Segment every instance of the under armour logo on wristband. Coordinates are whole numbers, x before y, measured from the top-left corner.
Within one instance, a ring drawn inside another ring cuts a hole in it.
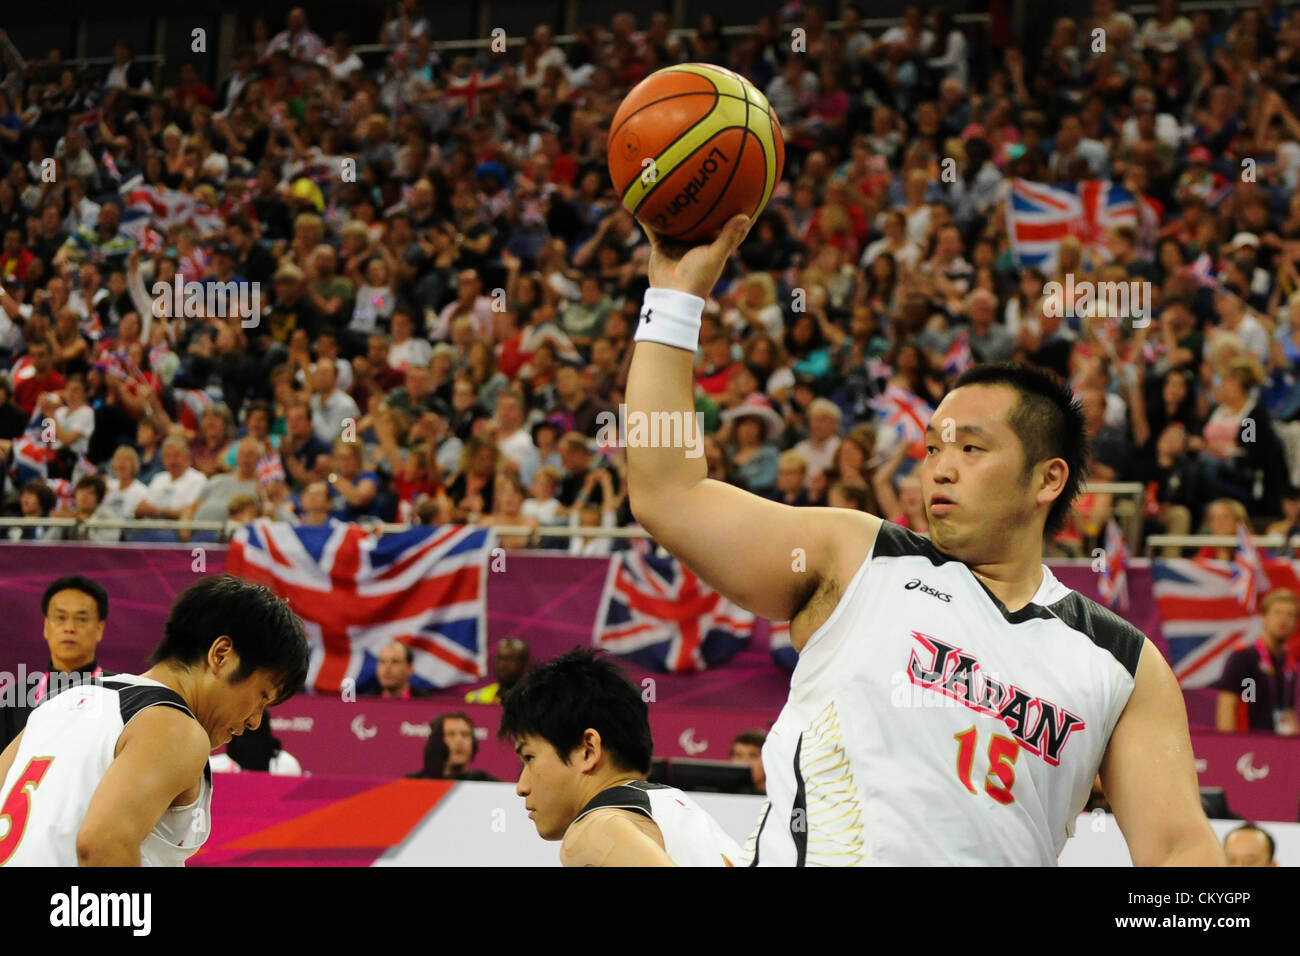
[[[648,323],[650,319],[653,309],[648,307],[641,312],[641,317],[644,321]]]

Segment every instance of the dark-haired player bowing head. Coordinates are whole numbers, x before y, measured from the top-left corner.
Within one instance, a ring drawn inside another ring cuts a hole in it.
[[[562,840],[561,862],[566,866],[729,866],[737,860],[741,849],[684,791],[647,781],[653,746],[646,706],[640,692],[613,663],[589,649],[576,649],[534,670],[506,698],[499,736],[513,738],[522,763],[517,789],[543,840]]]
[[[211,775],[208,754],[247,729],[257,730],[266,706],[286,699],[302,686],[310,657],[303,629],[287,606],[271,590],[224,575],[203,579],[183,592],[173,605],[149,670],[142,675],[118,674],[91,685],[74,686],[44,700],[32,712],[22,733],[0,755],[0,803],[10,824],[0,836],[0,865],[133,865],[180,866],[201,847],[210,830]]]

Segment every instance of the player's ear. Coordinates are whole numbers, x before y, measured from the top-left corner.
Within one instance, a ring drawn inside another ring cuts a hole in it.
[[[587,728],[584,732],[581,750],[580,765],[579,769],[585,771],[591,769],[598,761],[603,751],[603,746],[599,732],[593,728]]]
[[[221,635],[210,646],[208,656],[209,667],[215,672],[219,672],[223,665],[229,666],[229,662],[233,660],[237,664],[237,657],[234,652],[233,643],[228,635]]]

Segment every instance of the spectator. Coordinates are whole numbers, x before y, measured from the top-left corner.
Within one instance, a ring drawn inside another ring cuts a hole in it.
[[[344,521],[355,521],[361,518],[381,518],[380,509],[383,505],[379,493],[379,477],[375,472],[366,468],[364,446],[358,442],[341,439],[334,444],[332,461],[333,469],[329,474],[327,480],[332,490],[335,502],[334,515]]]
[[[535,532],[538,525],[536,520],[524,515],[522,507],[527,497],[527,489],[517,475],[509,471],[503,470],[497,473],[495,478],[494,509],[491,514],[480,516],[478,523],[487,526],[526,527]],[[501,547],[508,549],[517,549],[529,547],[531,534],[499,534],[498,541]]]
[[[784,315],[776,300],[776,287],[771,275],[765,272],[756,272],[747,276],[739,283],[733,306],[724,312],[724,324],[735,333],[745,334],[751,329],[765,333],[774,339],[780,338],[784,330]]]
[[[392,699],[407,699],[427,697],[431,693],[428,689],[412,682],[414,671],[414,653],[408,645],[395,641],[384,646],[377,655],[374,676],[358,685],[357,694],[365,696],[374,696]]]
[[[596,467],[587,472],[569,514],[569,527],[598,528],[612,529],[617,526],[617,513],[626,495],[625,488],[616,493],[614,489],[614,475],[608,468]],[[603,557],[613,553],[612,540],[607,537],[585,537],[573,535],[570,539],[569,555]]]
[[[205,521],[221,521],[227,519],[229,505],[236,496],[250,496],[256,501],[261,498],[262,489],[258,474],[258,467],[263,458],[263,449],[255,438],[245,437],[236,444],[236,465],[233,472],[222,472],[211,475],[205,483],[199,496],[190,509],[193,519]]]
[[[1215,727],[1223,732],[1268,731],[1291,736],[1300,732],[1296,709],[1296,661],[1287,655],[1286,642],[1300,623],[1300,599],[1290,590],[1278,587],[1267,594],[1260,605],[1263,621],[1262,636],[1251,645],[1236,650],[1225,663],[1223,673],[1216,685],[1218,691]]]
[[[38,400],[42,394],[61,391],[66,386],[66,380],[54,367],[52,347],[46,342],[37,340],[29,343],[25,362],[19,363],[13,374],[14,388],[13,401],[27,417],[35,412]]]
[[[188,442],[181,436],[171,436],[163,441],[161,453],[163,469],[149,482],[147,495],[137,504],[134,516],[138,518],[155,518],[180,519],[188,516],[192,505],[198,501],[207,481],[206,477],[192,466]]]
[[[31,479],[22,485],[19,494],[19,510],[22,518],[50,518],[57,505],[57,497],[52,489],[41,479]],[[64,528],[51,526],[27,527],[13,526],[6,531],[10,541],[31,540],[64,540]]]
[[[302,513],[299,524],[306,526],[320,526],[334,523],[338,520],[332,515],[332,505],[328,483],[324,481],[312,481],[303,491],[299,499]]]
[[[555,395],[558,400],[553,412],[569,423],[571,430],[591,438],[596,437],[600,426],[600,417],[612,410],[592,397],[577,368],[570,365],[564,365],[557,370],[555,378]]]
[[[1228,865],[1236,867],[1248,866],[1265,867],[1275,867],[1279,865],[1275,857],[1276,843],[1269,833],[1256,825],[1248,822],[1237,827],[1227,833],[1224,838],[1224,849]]]
[[[161,446],[165,436],[157,421],[144,417],[137,425],[134,446],[139,464],[137,478],[147,485],[163,468],[162,450]]]
[[[193,467],[208,478],[227,470],[225,459],[232,443],[235,432],[233,417],[229,408],[223,403],[216,403],[204,409],[200,421],[199,434],[190,446]]]
[[[754,729],[739,733],[731,744],[729,759],[734,763],[747,764],[751,769],[753,793],[766,794],[765,775],[762,760],[762,748],[766,740],[766,735],[762,730]]]
[[[83,456],[87,454],[90,440],[95,428],[95,411],[86,404],[86,387],[84,378],[80,375],[73,375],[64,386],[63,398],[48,392],[39,400],[41,414],[54,421],[54,437],[59,446],[69,449],[74,455]]]
[[[719,439],[725,443],[731,440],[734,444],[729,456],[735,465],[735,478],[746,489],[758,495],[768,496],[776,488],[778,469],[778,454],[773,441],[782,429],[782,420],[762,397],[756,397],[722,414],[725,425]]]
[[[808,482],[812,475],[830,467],[836,456],[840,443],[838,432],[843,416],[841,409],[832,402],[822,397],[813,401],[808,409],[809,436],[796,444],[793,450],[799,454],[806,464]]]
[[[506,389],[498,394],[496,406],[496,442],[503,456],[519,468],[519,479],[525,486],[531,484],[537,469],[540,465],[540,456],[528,431],[524,429],[526,404],[523,394],[516,389]]]
[[[613,302],[604,294],[599,277],[585,274],[579,282],[580,293],[578,301],[567,304],[561,312],[560,324],[572,343],[581,350],[588,350],[595,339],[603,335],[606,320],[614,308]]]
[[[778,460],[776,486],[771,494],[772,499],[788,506],[800,507],[810,505],[810,500],[807,489],[808,477],[808,466],[805,458],[797,451],[792,449],[781,454]]]
[[[309,400],[313,433],[322,443],[331,444],[341,436],[356,436],[356,422],[362,417],[355,401],[345,392],[338,388],[338,372],[334,361],[323,359],[313,363],[310,369],[311,394]]]
[[[391,322],[392,338],[387,357],[387,366],[399,371],[405,371],[414,366],[428,366],[432,357],[432,348],[426,339],[413,337],[415,326],[414,312],[409,306],[399,305],[393,311]]]
[[[530,491],[532,496],[522,504],[521,513],[542,526],[557,524],[563,509],[556,495],[562,479],[562,472],[555,465],[547,464],[536,469]]]
[[[504,702],[505,697],[526,675],[530,662],[530,647],[524,640],[516,637],[508,637],[498,643],[494,655],[493,671],[496,677],[496,682],[466,693],[464,702],[479,704],[500,704]]]
[[[496,781],[495,777],[481,770],[469,766],[478,752],[478,742],[473,722],[463,711],[440,715],[430,723],[430,733],[424,751],[423,768],[410,776],[415,778]]]
[[[74,495],[72,516],[83,522],[95,520],[119,520],[116,511],[105,503],[107,489],[105,479],[98,474],[81,476],[74,486]],[[120,529],[97,528],[82,531],[88,541],[109,542],[119,540],[121,535]]]

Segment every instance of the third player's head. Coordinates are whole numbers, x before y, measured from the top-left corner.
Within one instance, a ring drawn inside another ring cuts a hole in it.
[[[939,549],[968,564],[1007,560],[1018,547],[1039,549],[1044,529],[1049,535],[1062,528],[1084,476],[1088,450],[1082,411],[1067,389],[1050,375],[1030,367],[998,364],[977,366],[964,373],[936,409],[926,432],[927,455],[919,470],[932,540]]]
[[[522,763],[517,787],[542,839],[561,840],[571,822],[596,794],[619,781],[644,778],[649,772],[653,748],[647,708],[640,692],[609,659],[581,647],[532,670],[505,700],[499,736],[512,738]]]
[[[204,578],[178,596],[165,625],[163,638],[150,659],[151,666],[167,669],[185,685],[185,700],[207,733],[215,749],[246,729],[257,729],[265,707],[285,701],[303,686],[307,671],[309,651],[302,625],[283,601],[268,589],[225,574]]]

